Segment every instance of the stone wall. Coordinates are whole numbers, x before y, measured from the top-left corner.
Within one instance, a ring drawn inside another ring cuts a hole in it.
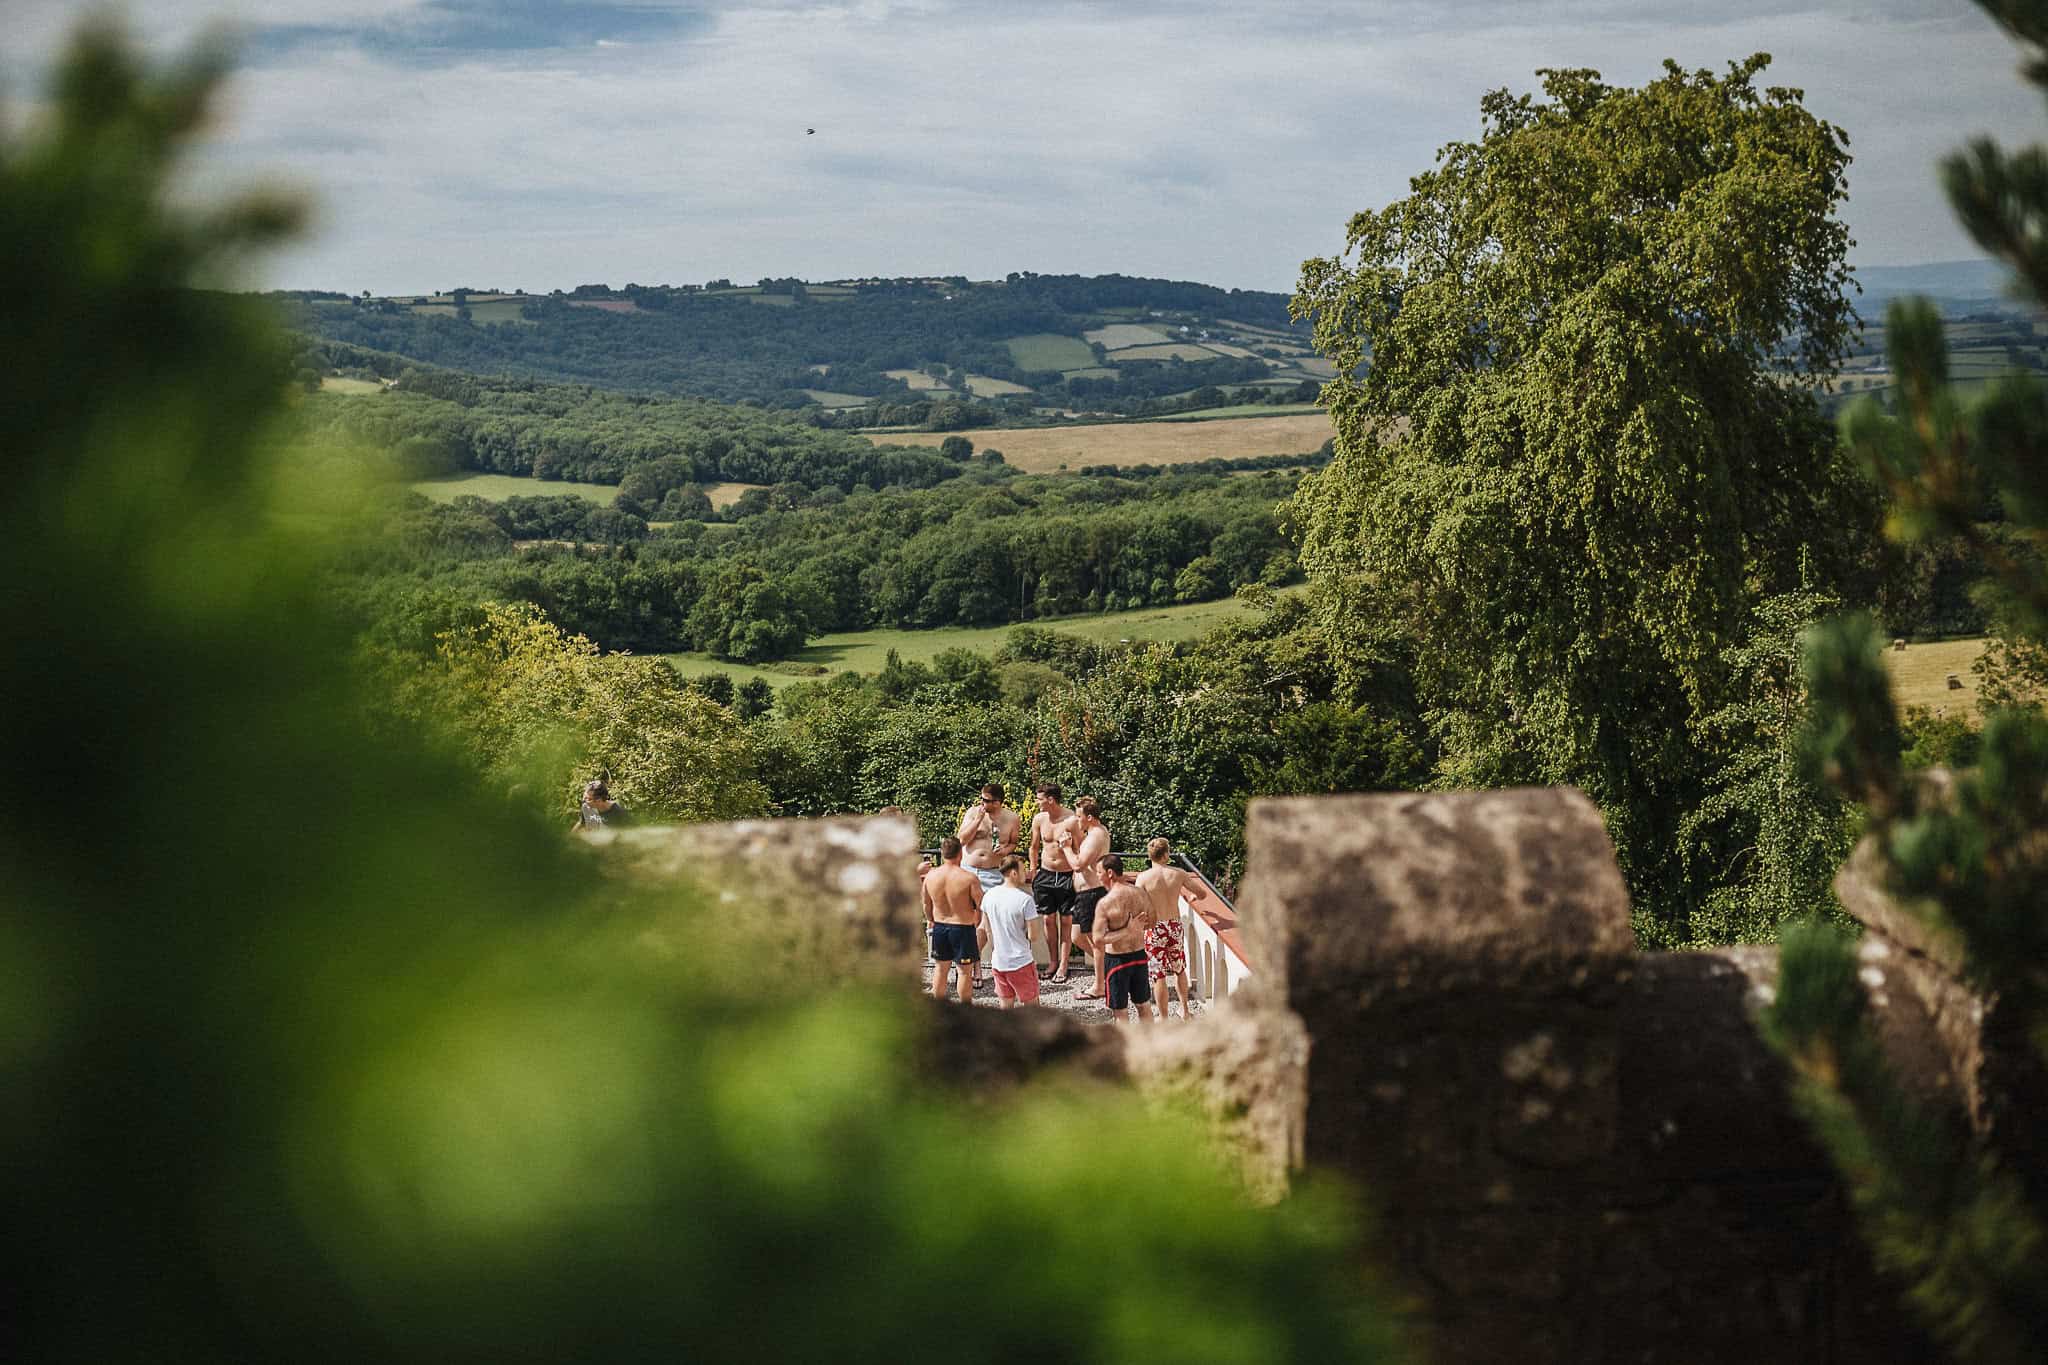
[[[1788,1106],[1784,1073],[1755,1030],[1754,1013],[1775,985],[1772,950],[1637,955],[1626,894],[1597,810],[1577,792],[1553,790],[1261,800],[1250,809],[1243,924],[1260,977],[1276,983],[1308,1034],[1304,1160],[1354,1176],[1381,1209],[1381,1245],[1413,1296],[1420,1324],[1441,1361],[1913,1361],[1931,1358],[1868,1266],[1832,1170]],[[1934,1059],[1932,1022],[1913,998],[1892,1000],[1886,1027]]]
[[[1196,1099],[1258,1197],[1283,1198],[1293,1171],[1315,1166],[1354,1178],[1378,1212],[1378,1245],[1437,1361],[1558,1362],[1914,1362],[1935,1360],[1868,1263],[1833,1170],[1789,1106],[1785,1072],[1759,1035],[1755,1017],[1776,986],[1774,949],[1641,955],[1631,935],[1628,898],[1596,808],[1576,791],[1548,790],[1259,800],[1249,810],[1246,891],[1238,913],[1256,976],[1252,986],[1192,1025],[1146,1030],[1093,1029],[1043,1010],[1003,1013],[928,1004],[933,1026],[912,1065],[989,1096],[1049,1069]],[[610,856],[645,874],[692,877],[765,917],[794,955],[859,978],[916,980],[913,836],[906,822],[880,819],[758,823],[630,833],[610,842]],[[1868,923],[1864,978],[1885,1043],[1913,1088],[1984,1133],[2008,1132],[2048,1086],[2012,1063],[1998,1011],[1973,997],[1941,950],[1877,891],[1864,852],[1837,884],[1845,904]]]

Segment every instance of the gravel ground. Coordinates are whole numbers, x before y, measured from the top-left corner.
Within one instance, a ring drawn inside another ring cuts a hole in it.
[[[1092,968],[1075,957],[1070,967],[1069,981],[1055,984],[1048,978],[1041,978],[1039,1004],[1072,1014],[1086,1022],[1108,1024],[1113,1022],[1110,1012],[1101,1001],[1080,998],[1076,992],[1094,987]],[[974,992],[973,1005],[995,1009],[998,1004],[991,976],[984,970],[982,986]],[[922,988],[929,993],[932,977],[932,965],[928,960],[924,965],[921,978]],[[1205,1011],[1205,1002],[1194,998],[1191,1003],[1194,1016],[1198,1017]],[[1169,1018],[1177,1020],[1181,1017],[1176,997]]]

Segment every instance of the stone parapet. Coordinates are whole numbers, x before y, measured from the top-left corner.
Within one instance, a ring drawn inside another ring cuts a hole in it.
[[[1941,927],[1934,907],[1905,904],[1886,885],[1883,859],[1872,837],[1865,837],[1837,875],[1835,889],[1842,904],[1865,928],[1861,975],[1875,1002],[1910,1004],[1929,1019],[1935,1060],[1899,1069],[1908,1086],[1923,1099],[1954,1104],[1975,1136],[2039,1189],[2048,1192],[2048,1127],[2039,1120],[2048,1110],[2048,1073],[2028,1036],[2029,1022],[2010,1002],[1979,990],[1967,975],[1961,941]],[[1876,1011],[1881,1028],[1888,1011]],[[1888,1036],[1887,1050],[1898,1051]]]
[[[1301,1021],[1308,1039],[1303,1150],[1307,1164],[1355,1176],[1381,1212],[1382,1245],[1416,1302],[1418,1322],[1442,1361],[1913,1361],[1927,1358],[1888,1288],[1875,1282],[1832,1169],[1790,1107],[1785,1073],[1754,1024],[1775,985],[1775,950],[1637,955],[1627,894],[1597,810],[1578,792],[1553,789],[1461,794],[1342,796],[1253,803],[1241,924],[1262,962],[1262,980]],[[1890,1011],[1901,1034],[1925,1040],[1926,1016],[1903,1007]]]
[[[915,979],[920,951],[915,827],[899,817],[836,817],[823,819],[757,821],[600,831],[588,838],[612,870],[621,875],[695,884],[717,910],[747,916],[754,928],[746,936],[748,959],[763,973],[786,968],[803,980],[902,982]]]

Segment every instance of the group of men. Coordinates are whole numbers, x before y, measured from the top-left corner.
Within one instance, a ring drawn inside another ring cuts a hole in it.
[[[968,1002],[979,982],[982,951],[987,948],[999,1007],[1037,1003],[1041,973],[1057,984],[1069,980],[1070,954],[1078,951],[1092,970],[1091,988],[1076,993],[1080,999],[1102,999],[1119,1022],[1167,1018],[1167,987],[1178,991],[1183,1019],[1189,1016],[1189,990],[1179,901],[1200,901],[1208,895],[1200,879],[1170,865],[1170,841],[1154,837],[1147,846],[1148,865],[1133,876],[1112,849],[1096,800],[1084,795],[1067,808],[1060,785],[1048,781],[1037,788],[1038,805],[1026,839],[1020,815],[1006,804],[1003,786],[991,782],[963,815],[956,833],[942,841],[938,863],[920,867],[921,901],[934,961],[932,995]],[[1045,943],[1049,964],[1038,967],[1033,942]]]

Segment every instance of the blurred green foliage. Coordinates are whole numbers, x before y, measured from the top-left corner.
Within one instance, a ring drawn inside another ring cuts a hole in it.
[[[1997,379],[1972,403],[1950,386],[1941,321],[1930,303],[1893,304],[1886,323],[1901,412],[1892,417],[1867,399],[1843,417],[1845,442],[1891,495],[1888,533],[1906,543],[1953,537],[1970,546],[1999,579],[1998,621],[2007,643],[1989,671],[1985,698],[1993,707],[1975,744],[1921,712],[1902,734],[1879,653],[1883,639],[1866,616],[1838,621],[1813,633],[1805,656],[1814,710],[1806,746],[1810,768],[1869,809],[1872,845],[1887,891],[1955,957],[1984,1001],[1985,1051],[2015,1050],[2036,1066],[2048,1065],[2048,723],[2026,674],[2048,641],[2048,577],[2034,548],[2048,537],[2048,391],[2029,375]],[[1879,1262],[1902,1280],[1910,1303],[1959,1361],[2039,1361],[2048,1330],[2048,1179],[2040,1161],[2043,1114],[2015,1112],[1995,1130],[1968,1132],[1903,1089],[1876,1043],[1852,943],[1816,925],[1787,938],[1772,1030],[1797,1074],[1796,1097],[1841,1170]],[[1942,165],[1948,195],[1979,245],[2009,263],[2035,304],[2048,303],[2048,147],[2009,153],[1982,139]],[[1984,0],[1984,7],[2026,48],[2028,79],[2048,91],[2048,4],[2038,0]],[[1987,1112],[2019,1108],[1998,1089],[2018,1059],[2001,1056],[1977,1064]],[[1995,497],[2013,534],[1993,538],[1978,519]],[[1975,763],[1940,778],[1913,770],[1933,758]]]
[[[5,819],[0,821],[0,1152],[7,1355],[34,1360],[899,1359],[937,1341],[994,1360],[1372,1360],[1388,1350],[1343,1201],[1308,1190],[1273,1212],[1249,1209],[1201,1153],[1195,1128],[1156,1127],[1124,1092],[1033,1093],[1002,1107],[969,1107],[912,1078],[905,1060],[919,1002],[747,983],[647,949],[651,932],[743,947],[744,913],[704,914],[688,894],[610,882],[536,807],[486,796],[467,763],[367,725],[349,640],[322,596],[318,552],[280,514],[267,452],[291,374],[266,320],[246,301],[193,286],[232,281],[249,248],[281,237],[297,210],[263,199],[202,212],[166,207],[176,161],[203,122],[223,64],[214,54],[153,75],[107,30],[85,32],[61,68],[47,131],[0,140],[0,534]]]

